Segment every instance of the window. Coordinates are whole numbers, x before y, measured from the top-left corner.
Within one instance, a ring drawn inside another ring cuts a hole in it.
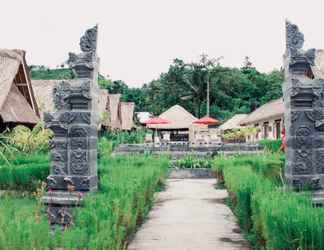
[[[275,120],[275,137],[276,139],[280,139],[281,137],[281,119],[277,119],[279,120]]]
[[[269,122],[264,122],[263,125],[263,138],[266,139],[268,138],[269,134]]]
[[[255,136],[255,139],[258,140],[259,138],[259,131],[258,131]],[[259,124],[254,124],[254,127],[257,128],[259,127]]]

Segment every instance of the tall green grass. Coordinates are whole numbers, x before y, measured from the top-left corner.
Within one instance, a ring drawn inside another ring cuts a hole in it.
[[[143,143],[145,138],[146,130],[144,129],[138,129],[140,130],[128,131],[106,131],[106,132],[102,134],[101,138],[104,138],[111,142],[111,146],[113,150],[119,145],[122,144],[132,144]]]
[[[89,194],[85,200],[83,208],[75,209],[74,221],[72,226],[62,232],[58,230],[54,236],[51,233],[47,220],[41,215],[39,203],[35,199],[25,198],[20,199],[11,197],[1,198],[0,207],[0,249],[16,250],[25,249],[105,249],[114,250],[125,249],[128,238],[135,232],[136,228],[145,218],[152,204],[154,192],[162,186],[164,182],[169,163],[168,158],[156,158],[152,156],[135,156],[111,158],[107,157],[100,161],[100,175],[99,188],[98,192]]]
[[[0,189],[5,190],[27,191],[31,192],[35,191],[42,181],[45,181],[49,173],[49,154],[33,154],[29,155],[21,153],[17,153],[15,159],[10,160],[10,165],[4,160],[0,161]]]
[[[280,139],[272,140],[274,139],[264,139],[259,141],[259,144],[264,147],[265,150],[271,153],[278,153],[280,151],[280,147],[282,143],[282,140]]]
[[[255,172],[265,177],[270,179],[278,184],[282,184],[283,180],[283,174],[282,174],[285,162],[284,155],[279,153],[273,154],[266,153],[268,154],[248,155],[224,156],[219,156],[215,158],[213,164],[213,168],[221,175],[225,167],[229,165],[234,168],[247,165]]]
[[[221,171],[224,177],[225,183],[230,195],[230,204],[242,228],[253,245],[255,249],[292,250],[317,250],[324,249],[324,208],[314,208],[309,195],[285,191],[277,180],[278,179],[273,177],[276,172],[278,162],[282,162],[282,157],[277,155],[267,155],[265,156],[240,156],[225,158],[216,158],[214,162],[216,171]]]
[[[22,191],[34,192],[40,184],[41,182],[45,180],[49,173],[49,153],[46,151],[40,151],[25,153],[17,150],[10,154],[8,153],[4,157],[0,157],[0,189]],[[100,161],[110,156],[114,148],[121,143],[135,143],[140,142],[144,137],[143,130],[131,132],[112,132],[101,137],[98,144],[98,157]],[[99,166],[99,172],[101,171],[100,164]]]

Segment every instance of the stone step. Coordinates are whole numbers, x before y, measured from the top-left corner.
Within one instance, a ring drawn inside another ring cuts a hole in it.
[[[323,197],[324,199],[324,190],[318,190],[320,191],[316,191],[312,193],[312,196],[315,197]]]
[[[316,191],[312,193],[312,201],[315,206],[323,206],[324,204],[324,190],[318,190],[320,191]]]

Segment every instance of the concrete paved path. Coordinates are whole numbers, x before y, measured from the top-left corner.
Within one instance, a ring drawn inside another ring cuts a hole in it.
[[[128,247],[128,250],[224,250],[249,249],[248,244],[244,239],[235,220],[235,218],[231,211],[224,203],[227,194],[226,190],[218,190],[214,187],[216,183],[215,179],[169,179],[166,191],[159,193],[155,205],[149,215],[148,219],[136,234],[134,239]]]

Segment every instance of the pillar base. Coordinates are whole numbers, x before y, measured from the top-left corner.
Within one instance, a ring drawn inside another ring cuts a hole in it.
[[[312,201],[314,206],[318,207],[320,206],[321,208],[324,204],[324,190],[317,190],[319,191],[314,191],[312,194]]]
[[[42,198],[42,202],[45,206],[49,222],[52,226],[59,225],[64,227],[69,225],[73,223],[72,208],[83,205],[82,204],[85,193],[81,192],[77,192],[55,191],[48,191]]]

